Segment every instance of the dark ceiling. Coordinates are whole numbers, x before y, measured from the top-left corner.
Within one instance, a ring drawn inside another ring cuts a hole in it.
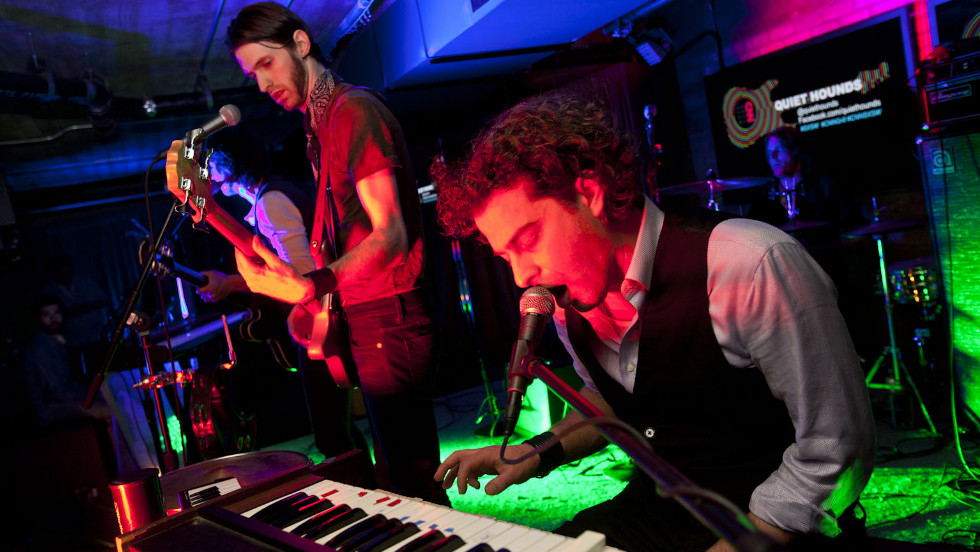
[[[237,104],[248,117],[288,117],[246,80],[222,43],[228,23],[249,0],[209,0],[193,2],[170,0],[0,0],[0,189],[4,183],[13,194],[38,193],[78,184],[135,179],[146,171],[155,157],[175,140],[212,118],[225,103]],[[334,52],[358,73],[352,80],[388,92],[415,89],[445,80],[482,78],[515,72],[619,18],[662,0],[612,0],[600,3],[589,0],[287,0],[283,2],[309,23],[316,41],[327,51],[367,13],[372,21],[358,33],[347,37]],[[143,107],[151,99],[157,112],[151,117]]]

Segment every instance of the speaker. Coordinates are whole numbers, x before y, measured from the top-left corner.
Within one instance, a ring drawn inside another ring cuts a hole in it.
[[[953,367],[958,379],[961,402],[976,429],[980,429],[980,218],[980,128],[975,127],[954,133],[921,135],[918,139],[924,187],[936,259],[949,320]]]

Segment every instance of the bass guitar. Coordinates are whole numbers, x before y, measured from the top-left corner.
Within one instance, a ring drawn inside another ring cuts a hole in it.
[[[166,169],[167,188],[181,203],[174,208],[179,212],[191,217],[196,228],[202,228],[204,224],[216,230],[247,258],[259,265],[265,263],[252,247],[252,233],[213,200],[208,167],[209,150],[203,154],[192,138],[182,140],[175,140],[167,152]],[[335,294],[329,294],[321,300],[315,300],[303,305],[295,305],[289,315],[289,332],[298,343],[307,349],[307,355],[312,359],[323,360],[327,365],[332,377],[339,387],[349,389],[357,386],[356,372],[349,348],[349,335]]]
[[[268,345],[275,361],[284,369],[291,372],[297,371],[296,353],[293,341],[286,328],[286,320],[292,306],[267,296],[256,294],[233,293],[227,297],[228,301],[249,310],[247,314],[236,328],[239,337],[247,341],[264,342]],[[160,278],[173,275],[198,288],[207,285],[209,279],[206,275],[175,262],[170,247],[162,247],[152,261],[151,272]],[[144,263],[150,244],[144,240],[140,245],[139,256]]]

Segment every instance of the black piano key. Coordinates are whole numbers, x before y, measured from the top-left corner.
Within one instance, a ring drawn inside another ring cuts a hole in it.
[[[315,540],[341,529],[368,516],[361,508],[354,508],[346,512],[337,515],[322,523],[303,536],[311,540]]]
[[[310,506],[316,503],[320,500],[317,496],[313,495],[294,501],[262,520],[262,521],[279,528],[283,528],[291,524],[287,521],[297,515],[304,506]]]
[[[326,542],[326,546],[334,548],[339,548],[355,537],[366,530],[369,530],[386,522],[386,518],[380,514],[375,514],[348,527],[336,535]]]
[[[399,548],[396,552],[419,552],[429,545],[442,539],[444,536],[440,531],[432,529],[420,537],[409,542]]]
[[[319,513],[315,515],[292,530],[291,533],[303,535],[321,523],[341,513],[351,510],[350,506],[345,504],[341,504]]]
[[[292,512],[282,514],[278,519],[269,523],[283,529],[289,526],[309,518],[331,508],[335,505],[327,499],[320,499],[309,503],[304,503],[300,505]]]
[[[382,534],[377,536],[372,540],[356,548],[351,552],[375,552],[385,550],[410,537],[420,532],[419,527],[413,523],[402,523]]]
[[[488,544],[484,542],[481,542],[465,552],[494,552],[493,548]]]
[[[294,502],[302,499],[308,496],[306,493],[298,492],[280,499],[263,508],[250,517],[254,520],[264,521],[269,517],[274,515]]]
[[[450,552],[462,547],[466,544],[464,540],[457,535],[451,535],[441,539],[425,548],[425,552]]]
[[[401,521],[394,519],[389,520],[383,517],[381,523],[372,525],[336,547],[342,552],[350,552],[365,543],[371,541],[378,536],[385,534],[391,529],[399,527],[403,525]]]

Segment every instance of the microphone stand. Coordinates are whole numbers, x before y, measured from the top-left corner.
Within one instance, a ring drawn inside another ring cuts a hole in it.
[[[682,492],[670,494],[701,523],[719,537],[729,542],[740,552],[773,552],[783,550],[767,536],[760,532],[745,518],[715,502],[700,495]],[[699,488],[695,484],[674,467],[654,453],[648,446],[630,433],[618,427],[597,425],[597,429],[611,442],[619,446],[657,485],[660,490],[671,491],[678,488]],[[525,357],[520,364],[528,379],[537,377],[588,420],[606,416],[570,386],[551,372],[539,357]]]
[[[108,348],[101,366],[94,376],[82,405],[86,410],[91,407],[122,339],[124,330],[145,284],[153,263],[165,237],[172,220],[174,212],[178,211],[180,204],[179,200],[175,200],[173,208],[169,210],[167,217],[156,239],[150,254],[143,266],[139,277],[131,292],[125,305],[117,316],[115,328],[111,336]]]

